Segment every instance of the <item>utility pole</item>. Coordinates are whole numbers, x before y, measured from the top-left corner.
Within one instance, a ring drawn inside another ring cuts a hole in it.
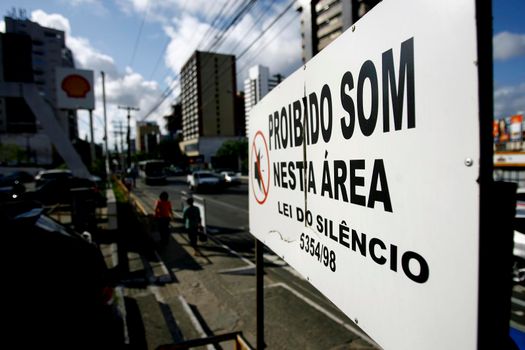
[[[123,164],[123,158],[122,154],[124,149],[123,142],[123,137],[124,133],[123,128],[124,128],[123,123],[122,121],[114,121],[113,123],[115,138],[115,146],[117,149],[117,153],[119,156],[119,164],[122,171],[124,169]],[[118,137],[120,137],[120,152],[118,152]]]
[[[119,104],[118,109],[122,109],[127,110],[127,123],[128,121],[127,128],[127,146],[128,144],[127,153],[127,166],[129,167],[131,164],[131,150],[130,129],[130,113],[132,110],[135,111],[139,111],[139,108],[130,106],[120,106]]]
[[[90,139],[91,141],[90,146],[90,150],[91,166],[92,168],[95,161],[96,154],[95,153],[95,142],[94,137],[93,118],[93,111],[91,108],[89,111],[89,117],[90,135]]]
[[[105,151],[106,180],[109,184],[108,178],[109,179],[110,166],[109,161],[108,137],[107,128],[107,122],[106,105],[105,84],[105,75],[104,71],[101,71],[102,83],[102,89],[103,105],[104,127],[104,131]]]

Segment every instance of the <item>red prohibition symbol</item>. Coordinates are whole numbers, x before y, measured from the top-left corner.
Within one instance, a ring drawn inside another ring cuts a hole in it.
[[[264,204],[268,196],[270,184],[270,166],[269,153],[267,143],[263,133],[259,130],[255,135],[252,144],[252,153],[254,161],[252,165],[253,167],[254,179],[252,179],[252,191],[256,200],[260,205]]]

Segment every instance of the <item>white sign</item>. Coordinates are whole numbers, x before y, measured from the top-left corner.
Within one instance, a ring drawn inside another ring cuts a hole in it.
[[[92,110],[95,108],[94,87],[94,78],[93,71],[89,70],[82,70],[71,68],[56,68],[56,78],[57,106],[61,109],[85,109]]]
[[[250,111],[250,231],[305,277],[385,349],[475,349],[477,342],[479,216],[479,150],[477,44],[474,1],[395,0],[382,2],[359,22],[277,87]]]

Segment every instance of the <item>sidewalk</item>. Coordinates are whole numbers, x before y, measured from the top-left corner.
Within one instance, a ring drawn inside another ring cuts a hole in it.
[[[215,284],[208,285],[202,282],[202,273],[208,274],[202,266],[212,264],[209,257],[213,243],[209,242],[203,245],[206,257],[192,257],[193,250],[189,245],[180,220],[172,220],[172,236],[167,246],[160,246],[160,237],[156,231],[151,229],[151,208],[147,208],[131,193],[131,206],[119,204],[118,232],[115,241],[101,244],[101,249],[109,267],[113,269],[118,277],[117,299],[123,306],[123,312],[126,316],[126,338],[128,346],[134,349],[155,349],[161,345],[179,343],[184,341],[235,332],[240,332],[242,327],[241,317],[231,312],[214,293]],[[228,341],[219,343],[226,348],[233,348],[235,341]],[[219,253],[220,247],[213,247],[212,251]]]

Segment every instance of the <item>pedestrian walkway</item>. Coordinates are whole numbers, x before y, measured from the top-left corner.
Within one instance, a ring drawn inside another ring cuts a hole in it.
[[[179,343],[193,339],[202,338],[241,331],[239,317],[228,312],[227,308],[215,307],[221,304],[207,286],[203,286],[201,280],[191,273],[204,271],[202,266],[211,264],[206,246],[203,247],[204,256],[195,258],[185,235],[182,235],[182,222],[177,220],[172,223],[172,235],[167,245],[161,245],[160,237],[152,224],[151,215],[152,208],[145,204],[137,202],[130,205],[119,205],[119,231],[117,240],[101,246],[107,262],[118,274],[118,293],[124,302],[126,313],[128,344],[141,349],[155,349],[161,345]],[[233,348],[234,341],[220,342],[224,348]],[[213,313],[213,323],[207,321]],[[131,201],[137,200],[130,194]]]

